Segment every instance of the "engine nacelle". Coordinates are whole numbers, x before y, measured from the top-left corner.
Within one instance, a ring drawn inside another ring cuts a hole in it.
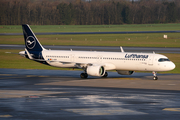
[[[88,66],[86,70],[87,74],[93,76],[103,76],[105,74],[105,70],[103,66]]]
[[[125,75],[131,75],[135,72],[133,71],[125,71],[117,70],[118,74]]]

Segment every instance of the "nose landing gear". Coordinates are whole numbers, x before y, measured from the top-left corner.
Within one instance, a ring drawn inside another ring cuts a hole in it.
[[[158,80],[158,77],[156,75],[157,72],[153,72],[155,71],[151,72],[153,73],[153,80]]]

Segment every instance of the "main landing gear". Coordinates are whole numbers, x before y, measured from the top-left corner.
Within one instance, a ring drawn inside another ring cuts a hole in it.
[[[105,74],[101,77],[105,78],[109,75],[108,74],[106,71]]]
[[[81,73],[80,76],[82,78],[87,78],[88,76],[88,74],[86,73]]]
[[[153,70],[153,80],[158,80],[158,77],[156,75],[157,72],[154,72]]]
[[[81,78],[86,79],[88,76],[88,74],[86,73],[81,73],[80,76]],[[105,78],[109,75],[107,74],[109,73],[105,72],[104,76],[101,77]]]

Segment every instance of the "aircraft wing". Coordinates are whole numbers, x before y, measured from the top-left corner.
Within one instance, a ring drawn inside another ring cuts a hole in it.
[[[64,64],[74,64],[76,68],[77,67],[83,69],[81,68],[85,68],[89,66],[102,66],[107,70],[114,70],[116,68],[114,64],[110,63],[89,63],[83,62],[79,63],[75,62],[68,62],[58,61]]]

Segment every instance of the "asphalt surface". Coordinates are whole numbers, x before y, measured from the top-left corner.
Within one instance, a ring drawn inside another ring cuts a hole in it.
[[[180,31],[180,30],[176,30],[172,31],[125,31],[111,32],[54,32],[40,33],[34,33],[37,35],[60,35],[58,34],[62,35],[77,34],[133,34],[148,33],[179,33]],[[9,35],[7,36],[12,35],[24,35],[21,33],[0,33],[0,35]]]
[[[65,120],[93,120],[118,120],[122,119],[143,120],[180,120],[180,114],[180,79],[180,74],[158,74],[159,80],[156,81],[152,80],[152,73],[136,73],[131,76],[123,76],[119,75],[115,72],[109,72],[108,78],[89,77],[88,79],[80,79],[79,75],[81,71],[46,70],[35,70],[13,69],[0,69],[0,119],[6,119],[29,120],[33,119],[44,120],[54,119]]]
[[[115,47],[109,46],[56,46],[44,45],[44,48],[48,49],[57,50],[68,50],[73,49],[71,50],[90,51],[105,51],[120,52],[120,47],[114,46]],[[123,47],[124,51],[129,52],[148,52],[150,53],[154,51],[154,52],[159,53],[178,53],[179,55],[180,51],[180,48],[168,48],[152,47]],[[9,45],[1,44],[0,47],[0,49],[15,49],[24,50],[25,46],[26,45]]]

